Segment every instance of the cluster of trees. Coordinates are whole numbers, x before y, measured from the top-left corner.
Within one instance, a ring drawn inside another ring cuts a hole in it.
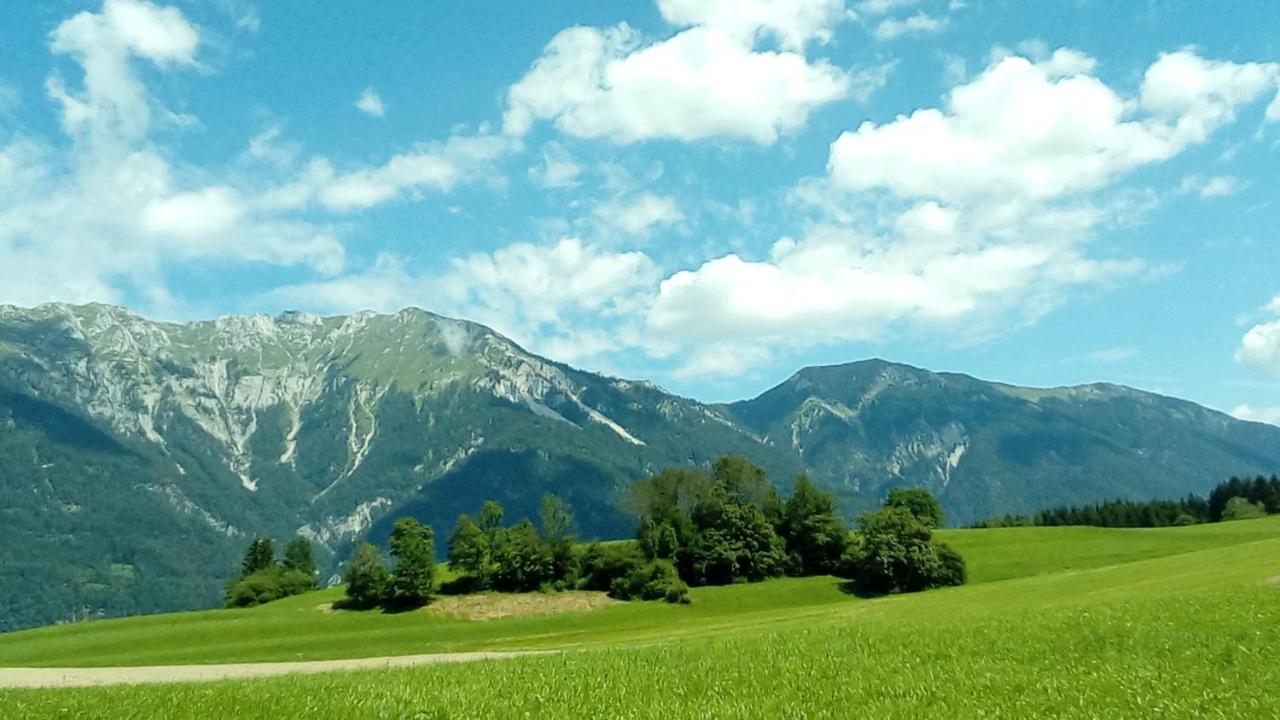
[[[975,527],[1086,525],[1106,527],[1163,527],[1254,518],[1280,512],[1280,477],[1258,477],[1252,480],[1234,477],[1218,485],[1205,496],[1190,495],[1180,500],[1131,501],[1127,500],[1111,500],[1092,505],[1055,507],[1029,515],[1007,515],[980,522]]]
[[[306,538],[296,537],[286,546],[284,556],[279,563],[276,559],[274,541],[266,537],[258,537],[251,542],[242,562],[240,575],[227,583],[224,599],[227,607],[248,607],[313,590],[316,586],[316,570],[311,543]]]
[[[816,488],[804,475],[797,478],[792,496],[784,502],[762,469],[737,456],[718,459],[709,475],[694,470],[673,468],[632,486],[631,497],[641,516],[637,545],[645,560],[669,574],[669,570],[690,586],[757,581],[786,574],[796,576],[833,574],[848,578],[859,591],[871,593],[908,592],[965,582],[964,564],[960,556],[932,536],[945,519],[939,503],[923,489],[898,489],[891,492],[882,510],[859,517],[857,531],[851,534],[836,509],[835,497]]]
[[[463,593],[491,590],[513,592],[577,589],[606,591],[614,598],[687,602],[689,586],[753,582],[783,575],[836,575],[850,579],[855,590],[866,593],[911,592],[965,582],[964,559],[932,535],[945,519],[938,501],[923,489],[895,489],[879,511],[861,516],[853,533],[838,513],[834,496],[815,487],[805,475],[797,478],[792,495],[784,501],[763,470],[741,457],[725,457],[715,462],[710,473],[674,467],[630,486],[628,500],[640,520],[635,541],[576,543],[572,510],[558,496],[544,495],[538,524],[526,518],[510,526],[504,524],[504,508],[494,500],[486,501],[476,515],[459,515],[447,542],[448,567],[457,577],[441,587],[436,584],[433,529],[405,516],[395,522],[388,547],[394,563],[389,567],[378,548],[366,542],[357,547],[346,568],[347,607],[361,609],[377,607],[408,608],[428,603],[436,592]]]
[[[429,603],[437,591],[435,575],[436,565],[433,529],[410,517],[402,517],[395,522],[389,540],[389,550],[396,563],[390,570],[379,549],[370,543],[363,543],[357,546],[348,565],[345,578],[347,585],[345,606],[354,609],[369,609],[380,606],[392,610],[409,609]]]

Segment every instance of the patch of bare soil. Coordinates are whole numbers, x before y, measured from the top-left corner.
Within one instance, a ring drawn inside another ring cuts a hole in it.
[[[483,621],[504,618],[589,611],[621,603],[602,592],[574,591],[550,593],[480,593],[476,594],[438,597],[422,611],[453,619]]]

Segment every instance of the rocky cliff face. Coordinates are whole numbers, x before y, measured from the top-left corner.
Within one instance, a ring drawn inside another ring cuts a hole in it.
[[[721,454],[743,454],[766,467],[784,487],[802,469],[836,492],[849,515],[875,504],[891,486],[924,484],[940,495],[956,521],[1112,496],[1166,496],[1204,489],[1230,473],[1274,472],[1280,464],[1280,429],[1237,421],[1191,404],[1108,385],[1045,390],[1010,387],[878,361],[804,370],[758,399],[713,407],[665,393],[653,384],[602,377],[534,356],[485,327],[412,309],[392,315],[233,317],[188,324],[153,323],[119,307],[50,305],[29,309],[0,306],[0,535],[0,575],[19,574],[41,589],[33,596],[0,596],[0,629],[87,615],[209,605],[250,535],[306,536],[318,543],[327,571],[358,537],[381,538],[390,519],[408,511],[432,523],[442,538],[458,513],[474,511],[487,497],[501,500],[513,518],[535,513],[542,492],[560,493],[575,506],[582,535],[629,534],[631,523],[615,502],[624,483],[671,464],[705,464]]]

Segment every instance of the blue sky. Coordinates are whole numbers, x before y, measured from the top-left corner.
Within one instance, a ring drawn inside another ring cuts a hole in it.
[[[1280,423],[1280,272],[1275,184],[1280,171],[1280,8],[1268,0],[1230,3],[950,0],[645,0],[637,2],[271,3],[259,0],[37,1],[6,8],[0,28],[0,303],[107,301],[165,320],[301,308],[328,314],[415,306],[484,322],[536,351],[592,370],[655,380],[672,390],[710,401],[751,396],[805,366],[874,356],[1015,383],[1049,385],[1108,380],[1184,397],[1253,419]]]

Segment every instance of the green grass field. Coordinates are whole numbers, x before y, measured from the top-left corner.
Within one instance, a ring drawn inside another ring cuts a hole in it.
[[[1270,717],[1280,696],[1280,517],[1262,520],[1168,529],[1022,528],[947,531],[944,538],[966,555],[974,582],[965,587],[867,600],[844,594],[833,578],[814,578],[695,590],[691,607],[638,602],[582,613],[476,622],[447,620],[418,614],[322,613],[315,607],[335,594],[318,593],[251,610],[192,613],[65,626],[0,636],[0,665],[65,666],[313,659],[481,649],[572,648],[563,654],[469,664],[193,685],[0,692],[4,717],[230,717],[243,718],[340,717],[984,717]]]

